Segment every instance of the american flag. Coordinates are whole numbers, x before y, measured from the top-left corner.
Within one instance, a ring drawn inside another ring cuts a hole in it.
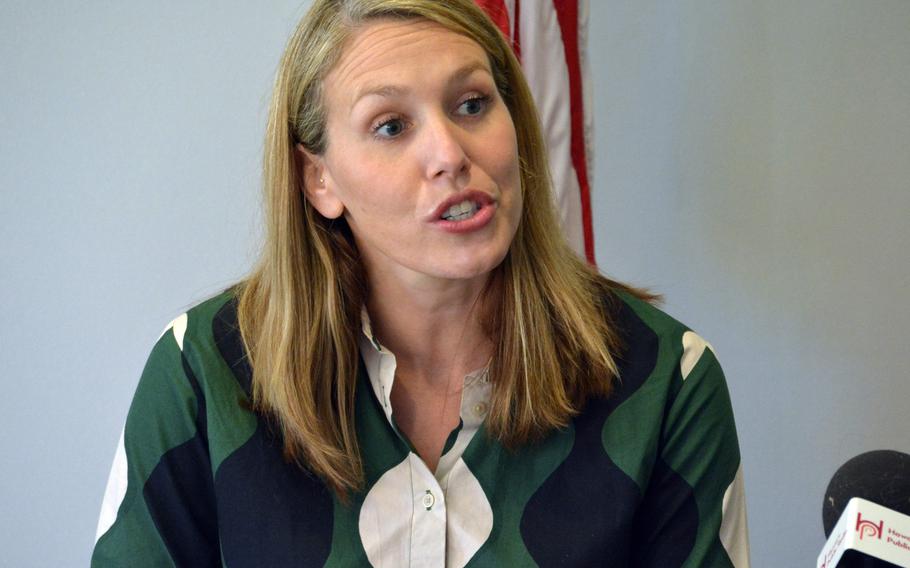
[[[591,263],[595,264],[590,195],[593,124],[587,62],[587,36],[588,0],[475,0],[487,13],[509,40],[522,65],[538,108],[548,149],[550,166],[561,224],[568,243]]]

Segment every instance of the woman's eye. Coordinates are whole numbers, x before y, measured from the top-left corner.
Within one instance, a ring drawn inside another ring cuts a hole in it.
[[[466,116],[472,116],[480,114],[485,110],[489,103],[489,96],[474,96],[462,102],[457,109],[458,114]]]
[[[400,135],[404,131],[405,127],[404,120],[397,118],[392,118],[382,122],[373,128],[373,135],[379,138],[394,138]]]

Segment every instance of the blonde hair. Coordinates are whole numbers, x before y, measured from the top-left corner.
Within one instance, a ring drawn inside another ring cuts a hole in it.
[[[303,196],[303,174],[294,146],[299,143],[311,153],[322,154],[328,145],[321,89],[323,79],[339,59],[346,40],[361,26],[382,18],[429,20],[475,41],[487,52],[500,93],[511,114],[517,135],[524,205],[518,229],[505,260],[494,271],[486,292],[485,328],[495,344],[489,375],[494,387],[485,429],[509,448],[535,440],[554,428],[565,427],[591,396],[608,396],[618,372],[615,357],[622,344],[610,317],[611,289],[618,287],[647,296],[604,278],[571,251],[564,240],[555,215],[544,144],[534,103],[518,62],[501,33],[471,0],[317,0],[291,37],[278,70],[267,128],[264,164],[264,186],[267,235],[258,265],[238,289],[238,320],[253,372],[253,404],[276,421],[283,436],[285,457],[318,474],[340,497],[363,486],[363,470],[355,427],[354,403],[359,359],[357,335],[368,284],[352,235],[344,219],[329,220],[318,214]]]

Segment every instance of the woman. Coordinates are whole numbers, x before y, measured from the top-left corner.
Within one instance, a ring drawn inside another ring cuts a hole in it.
[[[155,346],[138,387],[106,496],[92,565],[372,566],[742,566],[748,563],[735,428],[722,373],[706,342],[649,304],[647,295],[598,276],[562,242],[552,206],[545,155],[534,106],[515,57],[494,26],[469,0],[317,0],[289,42],[278,74],[268,127],[265,166],[268,235],[260,263],[247,280],[176,319]]]

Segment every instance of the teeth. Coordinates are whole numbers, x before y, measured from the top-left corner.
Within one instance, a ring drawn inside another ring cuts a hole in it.
[[[458,204],[452,206],[445,211],[442,216],[443,219],[451,221],[458,221],[470,218],[477,212],[478,208],[477,204],[470,200],[466,200]]]

